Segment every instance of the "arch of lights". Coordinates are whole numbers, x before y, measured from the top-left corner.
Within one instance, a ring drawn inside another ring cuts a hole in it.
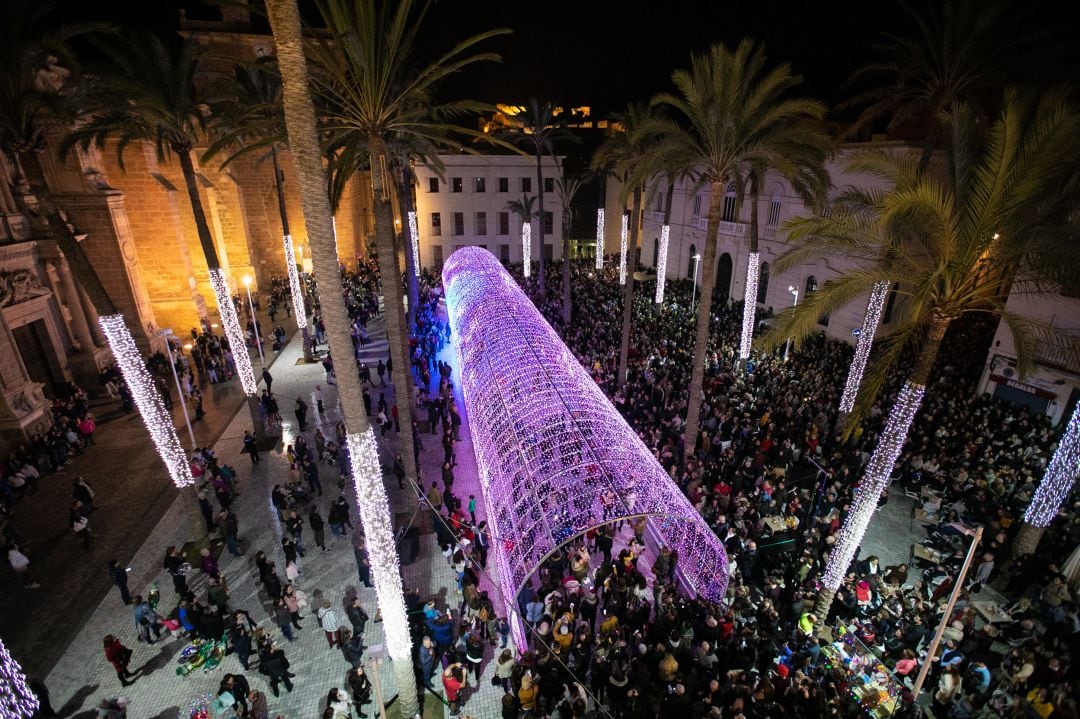
[[[449,317],[459,355],[464,396],[471,429],[504,602],[514,613],[514,598],[551,552],[594,527],[632,517],[647,516],[658,539],[677,551],[682,581],[691,591],[712,601],[720,601],[726,592],[728,560],[721,542],[495,257],[483,248],[467,247],[455,251],[444,264],[443,275]]]

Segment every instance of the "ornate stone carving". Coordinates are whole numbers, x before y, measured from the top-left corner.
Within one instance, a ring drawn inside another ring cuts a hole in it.
[[[17,268],[13,270],[0,269],[0,307],[4,307],[17,304],[49,293],[49,289],[43,286],[40,279],[31,268]]]

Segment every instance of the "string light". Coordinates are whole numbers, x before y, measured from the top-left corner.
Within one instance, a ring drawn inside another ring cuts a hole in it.
[[[878,503],[881,494],[887,486],[913,420],[922,402],[926,389],[922,386],[907,381],[901,389],[865,471],[854,491],[850,511],[839,529],[836,542],[823,574],[822,583],[829,589],[834,591],[838,589],[857,548],[860,544]]]
[[[878,282],[873,285],[854,355],[845,384],[839,406],[840,412],[849,413],[853,410],[855,402],[876,332],[890,287],[890,282]]]
[[[662,226],[659,244],[657,265],[656,269],[657,281],[655,300],[655,304],[662,304],[664,297],[664,293],[666,281],[666,273],[667,257],[669,245],[670,226],[666,224]]]
[[[411,643],[400,575],[400,568],[391,523],[392,516],[384,486],[374,433],[370,426],[363,433],[347,433],[346,439],[350,460],[351,472],[365,538],[368,557],[373,569],[371,575],[374,582],[380,610],[382,614],[385,639],[390,656],[395,661],[411,662]]]
[[[620,285],[625,285],[627,272],[628,236],[628,215],[624,212],[621,217],[620,240],[620,265],[619,269]]]
[[[109,346],[159,455],[164,463],[172,481],[178,487],[190,486],[195,483],[184,451],[177,435],[171,414],[166,410],[160,394],[147,370],[142,356],[121,314],[101,316],[99,322]]]
[[[285,259],[291,295],[291,299],[298,328],[302,330],[307,327],[306,309],[302,293],[292,237],[286,233],[284,237],[284,245]]]
[[[19,663],[10,656],[4,644],[0,641],[0,719],[29,719],[36,714],[39,707],[39,700],[29,687]]]
[[[523,222],[522,227],[522,239],[523,265],[524,277],[528,279],[531,275],[531,224],[528,222]]]
[[[748,254],[747,273],[745,287],[742,329],[739,353],[739,359],[746,359],[750,356],[755,320],[760,258],[759,252],[752,252]]]
[[[249,396],[257,395],[257,386],[243,333],[241,330],[235,307],[222,269],[216,268],[209,271],[210,282],[216,298],[223,329],[233,356],[235,366],[245,394]]]
[[[407,216],[408,218],[408,226],[412,248],[413,264],[413,272],[418,278],[420,274],[419,237],[418,229],[417,214],[415,211],[409,211]]]
[[[1024,521],[1032,526],[1043,528],[1048,527],[1069,495],[1080,471],[1080,406],[1074,410],[1069,423],[1033,496],[1030,504],[1024,515]]]
[[[460,359],[462,387],[477,459],[481,484],[498,561],[500,582],[508,614],[520,590],[551,552],[595,527],[636,516],[646,516],[661,541],[678,553],[682,581],[695,593],[717,603],[726,592],[728,563],[723,545],[647,448],[490,251],[469,246],[454,252],[443,267],[448,313]]]
[[[596,236],[595,269],[602,269],[604,260],[605,238],[604,234],[605,222],[605,212],[604,208],[597,209],[597,232]]]

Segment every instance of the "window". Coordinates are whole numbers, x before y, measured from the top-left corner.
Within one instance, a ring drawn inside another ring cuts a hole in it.
[[[509,235],[510,231],[509,227],[510,216],[510,212],[498,212],[498,235]]]
[[[460,193],[463,191],[463,187],[462,178],[458,177],[453,177],[451,180],[452,189],[450,190],[454,193]]]
[[[549,235],[554,232],[553,227],[553,212],[549,211],[545,211],[543,214],[544,232],[545,234]]]
[[[531,177],[522,177],[521,180],[521,191],[524,193],[528,193],[532,191],[531,181]]]
[[[431,229],[432,235],[439,236],[442,234],[441,227],[441,213],[437,212],[433,212],[431,215]]]
[[[499,258],[501,262],[508,265],[510,262],[510,244],[500,244],[499,247]]]
[[[756,301],[761,304],[766,304],[766,300],[770,275],[770,267],[768,262],[761,263],[759,272],[760,274],[758,282],[757,297]]]
[[[804,298],[808,297],[812,293],[816,291],[818,287],[817,281],[815,276],[809,276],[805,283],[804,294]]]
[[[686,279],[693,279],[695,276],[695,255],[697,254],[696,245],[692,244],[690,246],[690,255],[686,275]],[[697,199],[701,199],[699,195]]]
[[[899,283],[895,283],[889,293],[883,313],[882,324],[886,324],[892,322],[899,287]]]
[[[509,192],[509,177],[498,177],[498,193],[505,193]]]
[[[430,193],[439,193],[439,177],[431,177],[428,181]]]
[[[554,192],[555,189],[554,184],[554,178],[543,178],[544,192]]]
[[[694,196],[693,209],[693,215],[698,217],[702,216],[702,196],[698,194]]]
[[[453,215],[453,235],[460,236],[465,234],[464,225],[464,214],[461,212],[455,212]]]
[[[486,179],[482,177],[476,177],[475,180],[475,193],[482,193],[486,192]]]
[[[433,245],[433,263],[435,267],[441,267],[443,263],[443,248],[441,244]]]
[[[770,201],[769,209],[768,213],[766,226],[770,228],[775,228],[779,223],[781,208],[781,200],[778,193],[774,193]]]
[[[725,222],[736,222],[736,196],[734,183],[730,183],[727,188],[724,197],[721,220]]]
[[[481,236],[487,235],[487,220],[485,212],[477,212],[475,215],[475,234]]]
[[[820,316],[818,320],[818,324],[824,326],[828,327],[830,320],[830,315],[826,313]],[[826,281],[825,286],[827,287],[830,283]]]

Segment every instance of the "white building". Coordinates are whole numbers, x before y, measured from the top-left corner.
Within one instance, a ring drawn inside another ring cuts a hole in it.
[[[521,200],[523,195],[536,196],[538,192],[535,161],[533,157],[513,155],[439,155],[443,168],[441,175],[432,167],[418,165],[415,170],[417,180],[416,201],[421,266],[439,268],[452,251],[465,246],[479,246],[488,249],[504,263],[522,263],[522,220],[507,207],[510,202]],[[560,259],[562,255],[561,207],[555,191],[555,180],[560,175],[555,160],[545,156],[542,165],[544,188],[545,260]],[[540,218],[532,221],[532,255],[535,261],[539,257],[537,247]]]
[[[803,202],[780,176],[769,173],[758,203],[759,248],[761,268],[758,290],[759,308],[780,311],[791,305],[794,298],[788,287],[797,287],[800,300],[830,280],[843,274],[856,265],[843,256],[832,257],[803,265],[777,277],[770,272],[771,265],[788,247],[782,227],[786,220],[809,212]],[[711,189],[706,186],[695,194],[690,194],[691,182],[679,181],[673,195],[666,274],[668,279],[693,278],[694,255],[704,252]],[[716,291],[741,301],[745,285],[749,240],[750,201],[748,195],[737,212],[734,186],[725,195],[723,220],[720,224],[716,266]],[[643,213],[640,240],[642,267],[656,267],[667,187],[662,179],[652,192]],[[820,329],[833,338],[853,343],[852,330],[861,327],[868,296],[857,300],[826,318]],[[605,201],[605,253],[618,255],[620,244],[620,214],[624,209],[619,198],[622,188],[616,180],[608,179]],[[851,152],[868,147],[863,145],[842,145],[828,165],[833,186],[838,189],[848,185],[870,186],[882,180],[866,175],[853,176],[845,172],[844,167]],[[874,146],[904,151],[906,146],[901,142],[874,143]],[[879,335],[888,334],[891,307],[887,307]]]

